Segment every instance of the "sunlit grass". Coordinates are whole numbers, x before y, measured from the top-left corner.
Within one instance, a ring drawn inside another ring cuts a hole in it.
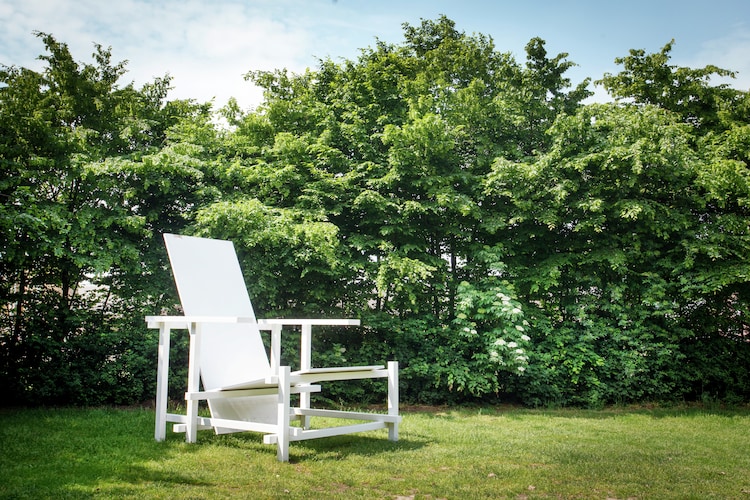
[[[277,463],[275,447],[263,445],[258,434],[218,436],[203,431],[197,445],[185,445],[180,434],[169,434],[166,443],[153,442],[153,411],[146,409],[87,409],[5,410],[0,412],[0,498],[291,498],[295,499],[370,498],[750,498],[750,410],[722,411],[702,408],[579,410],[529,410],[504,408],[416,411],[405,413],[399,443],[388,442],[384,431],[291,444],[291,463]]]

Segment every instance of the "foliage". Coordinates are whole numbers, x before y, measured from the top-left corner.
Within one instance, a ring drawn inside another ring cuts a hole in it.
[[[160,307],[161,298],[153,294],[145,277],[161,280],[160,259],[148,255],[154,228],[164,229],[157,219],[177,218],[172,206],[187,201],[175,186],[182,173],[177,163],[160,161],[168,154],[161,149],[166,131],[180,116],[192,113],[191,106],[163,105],[170,80],[161,78],[139,90],[130,85],[119,87],[117,81],[125,73],[124,63],[111,64],[110,51],[97,45],[94,64],[77,64],[64,44],[40,32],[49,55],[41,57],[48,65],[41,74],[24,68],[2,67],[0,76],[0,156],[2,163],[0,229],[1,277],[0,372],[10,402],[56,403],[65,402],[97,404],[105,401],[124,402],[142,398],[151,391],[146,376],[153,364],[153,355],[144,353],[144,329],[130,326],[130,314],[142,318],[143,307]],[[165,179],[158,170],[166,165],[170,175]]]
[[[43,33],[45,70],[40,73],[16,67],[0,67],[0,235],[0,305],[0,373],[15,402],[137,402],[153,392],[154,336],[142,323],[143,314],[179,313],[160,233],[177,232],[234,240],[258,315],[360,316],[365,326],[357,332],[329,330],[315,335],[316,363],[369,363],[399,359],[405,400],[434,403],[511,399],[531,405],[591,405],[659,399],[741,399],[750,397],[748,325],[750,158],[749,95],[710,80],[733,74],[717,67],[683,68],[669,64],[672,41],[654,55],[637,49],[617,61],[624,69],[598,80],[616,102],[587,105],[589,79],[574,85],[565,75],[574,64],[565,52],[551,57],[539,37],[528,41],[523,62],[495,48],[492,38],[460,32],[448,17],[403,26],[404,42],[364,48],[355,60],[320,60],[317,68],[298,75],[283,69],[247,72],[247,79],[265,90],[261,106],[245,112],[234,101],[218,112],[228,126],[218,127],[210,104],[166,100],[168,77],[139,88],[118,85],[126,65],[111,63],[109,50],[97,46],[93,64],[76,64],[65,45]],[[377,401],[383,388],[343,383],[327,393],[328,402]],[[185,342],[175,342],[173,360],[185,357]]]
[[[465,366],[463,375],[471,380],[483,378],[481,386],[475,381],[467,382],[450,372],[447,382],[450,389],[455,385],[459,391],[466,389],[471,394],[476,396],[491,392],[498,392],[500,388],[497,372],[502,371],[515,375],[523,375],[528,363],[527,344],[531,338],[525,333],[529,325],[523,317],[522,305],[511,297],[512,292],[506,283],[496,283],[489,280],[480,288],[463,281],[458,288],[457,313],[454,322],[457,332],[450,337],[455,350],[460,353],[460,358],[471,361]]]
[[[641,49],[632,49],[627,57],[616,58],[615,63],[623,65],[624,70],[617,75],[607,74],[599,81],[614,98],[621,99],[630,99],[635,103],[655,105],[678,114],[683,121],[692,125],[699,131],[708,131],[720,126],[731,115],[742,117],[735,105],[737,100],[742,98],[742,93],[730,88],[728,84],[710,85],[711,77],[734,77],[735,73],[712,65],[701,68],[693,68],[679,67],[669,64],[670,53],[674,44],[673,40],[658,53],[647,54]]]
[[[329,222],[310,220],[305,212],[289,209],[268,207],[256,199],[245,199],[234,202],[218,201],[197,211],[195,223],[195,233],[234,241],[239,248],[239,257],[246,262],[263,263],[250,266],[246,277],[249,291],[256,307],[268,314],[282,303],[286,306],[285,310],[301,310],[313,314],[332,308],[330,288],[337,288],[338,247],[339,243],[337,228]],[[306,302],[297,303],[303,296]]]
[[[488,191],[504,198],[511,207],[507,229],[510,256],[506,261],[525,302],[537,304],[537,326],[544,326],[546,341],[539,344],[537,363],[572,383],[573,392],[559,391],[562,402],[590,402],[695,396],[695,374],[685,373],[686,351],[696,352],[688,346],[712,335],[718,345],[730,341],[716,330],[715,321],[732,323],[737,312],[716,302],[732,303],[745,294],[744,265],[729,255],[741,256],[747,227],[733,226],[737,238],[725,238],[727,226],[710,224],[712,218],[731,220],[735,218],[717,206],[704,188],[705,168],[711,168],[691,144],[691,132],[674,115],[651,106],[588,105],[575,116],[560,119],[552,130],[557,139],[550,152],[533,163],[516,163],[500,159],[488,179]],[[712,363],[729,364],[729,358],[712,358]],[[713,282],[697,294],[695,287],[708,281]],[[540,402],[548,396],[531,397]],[[746,348],[739,343],[738,353]]]

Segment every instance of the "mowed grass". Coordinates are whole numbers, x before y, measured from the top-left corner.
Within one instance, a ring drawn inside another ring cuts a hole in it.
[[[618,408],[595,411],[573,410],[534,410],[500,407],[475,409],[437,409],[405,411],[399,443],[388,442],[385,431],[292,443],[290,463],[277,463],[275,447],[263,445],[258,434],[219,436],[203,430],[196,445],[185,445],[182,434],[169,434],[166,443],[153,441],[154,412],[149,409],[45,409],[0,411],[0,498],[148,498],[182,499],[247,498],[251,499],[422,498],[438,499],[531,498],[750,498],[750,408],[730,411],[704,408]]]

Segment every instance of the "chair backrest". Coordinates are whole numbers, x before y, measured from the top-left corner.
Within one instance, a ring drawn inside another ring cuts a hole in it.
[[[226,324],[207,324],[202,328],[200,366],[202,383],[206,390],[216,389],[266,377],[270,374],[270,367],[266,351],[260,334],[233,243],[229,241],[165,234],[164,239],[184,313],[189,316],[226,316],[252,318],[252,323]]]

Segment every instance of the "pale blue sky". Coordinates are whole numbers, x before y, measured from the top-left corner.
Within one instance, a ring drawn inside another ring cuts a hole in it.
[[[174,77],[171,98],[193,98],[203,102],[213,98],[219,107],[232,95],[246,108],[258,104],[261,94],[241,77],[249,70],[284,68],[297,72],[316,67],[317,58],[356,58],[360,48],[374,45],[376,39],[394,43],[402,42],[402,22],[418,25],[421,19],[435,19],[443,13],[456,22],[457,29],[469,33],[482,33],[492,37],[498,50],[513,53],[518,61],[525,61],[524,46],[535,35],[545,39],[550,56],[567,51],[570,60],[580,65],[568,73],[575,84],[587,76],[598,79],[606,72],[618,72],[614,59],[637,47],[655,53],[674,37],[673,64],[696,67],[712,64],[740,72],[732,85],[743,90],[750,90],[750,0],[631,0],[627,1],[559,0],[514,1],[444,0],[120,0],[111,3],[100,0],[0,0],[0,64],[40,67],[35,57],[42,53],[42,43],[31,34],[36,30],[52,33],[59,41],[68,43],[76,60],[90,62],[94,42],[112,47],[115,61],[129,60],[127,79],[140,84],[169,72]]]

